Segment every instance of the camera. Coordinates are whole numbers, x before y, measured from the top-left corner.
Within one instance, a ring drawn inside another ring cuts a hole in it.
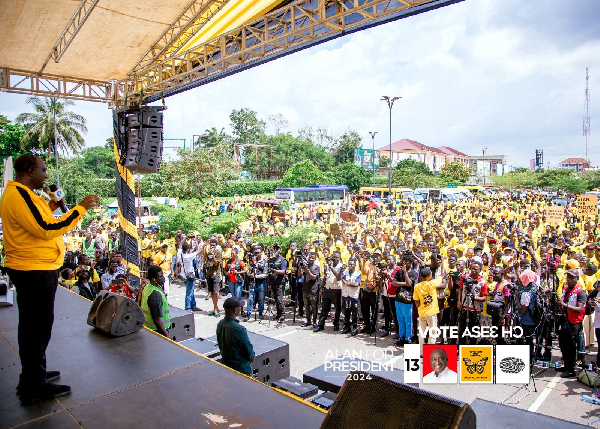
[[[325,260],[327,264],[331,263],[332,262],[332,258],[330,257],[326,257]]]
[[[302,250],[296,250],[294,254],[294,256],[299,257],[303,256],[302,255]]]
[[[473,285],[477,284],[477,283],[472,277],[468,276],[466,276],[463,280],[463,287],[466,291],[467,293],[471,293]]]
[[[383,271],[387,269],[387,265],[384,261],[380,261],[377,265],[377,269]]]

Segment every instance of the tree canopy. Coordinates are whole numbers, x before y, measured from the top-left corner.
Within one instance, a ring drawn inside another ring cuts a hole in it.
[[[439,173],[439,176],[441,180],[447,183],[453,183],[462,184],[466,182],[469,178],[471,174],[471,169],[463,163],[459,161],[454,161],[449,163],[445,163],[442,167]]]
[[[26,132],[21,139],[21,147],[36,147],[47,152],[47,160],[51,156],[54,143],[54,116],[56,116],[56,133],[57,151],[64,154],[70,151],[76,154],[84,147],[84,140],[81,133],[87,133],[86,119],[82,116],[67,110],[66,107],[74,105],[73,101],[51,98],[41,98],[33,96],[28,98],[27,103],[33,105],[35,113],[23,113],[17,116],[16,122],[25,125]]]

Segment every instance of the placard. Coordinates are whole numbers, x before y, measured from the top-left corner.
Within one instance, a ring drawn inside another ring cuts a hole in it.
[[[333,237],[341,235],[341,231],[338,223],[331,223],[330,226],[330,233]]]
[[[589,195],[577,195],[577,216],[588,215],[598,215],[598,195]]]
[[[546,206],[545,211],[546,221],[550,223],[558,223],[563,222],[564,218],[564,207],[560,206]]]

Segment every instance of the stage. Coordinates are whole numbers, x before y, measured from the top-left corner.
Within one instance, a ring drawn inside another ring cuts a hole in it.
[[[235,372],[217,363],[145,329],[125,337],[111,338],[87,325],[86,320],[91,303],[59,286],[56,297],[54,329],[47,353],[48,369],[61,371],[59,383],[71,385],[72,393],[63,397],[27,406],[21,406],[15,391],[20,371],[17,340],[18,311],[16,307],[0,307],[0,428],[22,425],[26,427],[40,426],[61,428],[152,427],[235,427],[318,428],[325,417],[324,411]]]

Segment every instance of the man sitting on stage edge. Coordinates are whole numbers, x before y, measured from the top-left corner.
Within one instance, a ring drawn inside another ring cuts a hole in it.
[[[224,364],[229,367],[244,374],[251,375],[252,371],[250,363],[254,360],[255,354],[246,330],[239,322],[236,317],[241,315],[241,310],[246,302],[235,297],[231,297],[226,299],[223,305],[225,312],[225,318],[218,323],[216,332],[218,344]]]
[[[74,228],[88,210],[93,207],[98,199],[98,195],[88,195],[76,206],[56,220],[53,213],[58,207],[58,203],[52,201],[48,204],[45,199],[35,194],[33,190],[43,188],[47,178],[46,165],[39,157],[27,154],[17,158],[14,163],[15,181],[9,181],[0,200],[0,216],[2,220],[6,256],[5,263],[9,276],[16,288],[19,313],[18,342],[22,369],[17,390],[22,404],[28,404],[42,400],[56,398],[70,393],[70,386],[48,383],[61,377],[59,371],[46,371],[46,350],[50,340],[54,318],[54,303],[58,280],[59,268],[63,265],[65,249],[62,235]]]

